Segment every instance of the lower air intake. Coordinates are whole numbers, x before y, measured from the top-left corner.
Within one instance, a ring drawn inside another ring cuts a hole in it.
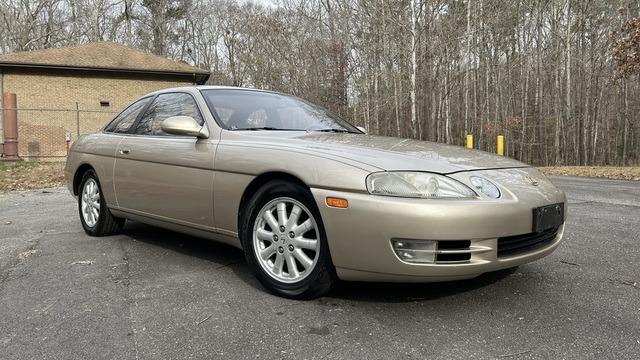
[[[516,255],[533,251],[546,246],[554,240],[557,236],[559,229],[560,228],[556,227],[537,233],[532,233],[521,235],[498,238],[498,258]]]

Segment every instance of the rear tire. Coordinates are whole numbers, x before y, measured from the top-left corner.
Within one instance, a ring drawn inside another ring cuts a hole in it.
[[[78,207],[81,223],[86,233],[92,236],[106,236],[120,233],[126,219],[114,217],[111,213],[106,204],[98,178],[94,170],[88,170],[82,177],[78,190]]]
[[[267,183],[253,196],[244,210],[242,218],[241,239],[245,255],[249,266],[256,275],[261,284],[274,293],[284,297],[296,299],[313,299],[328,292],[337,279],[331,258],[321,217],[314,200],[308,189],[294,183],[280,180]]]

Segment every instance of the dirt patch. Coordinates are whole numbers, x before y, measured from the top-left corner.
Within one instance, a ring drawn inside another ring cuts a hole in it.
[[[64,181],[64,162],[21,162],[0,162],[0,191],[25,190],[47,188],[61,187],[65,186]],[[640,167],[542,167],[538,169],[548,175],[575,176],[633,180],[640,180]]]

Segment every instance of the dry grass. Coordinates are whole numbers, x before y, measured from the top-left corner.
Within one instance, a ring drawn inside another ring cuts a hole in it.
[[[14,161],[5,161],[0,163],[0,191],[22,190],[61,187],[64,186],[64,162],[36,162]]]
[[[0,162],[0,191],[24,190],[45,188],[64,187],[64,162],[26,162],[22,161],[16,162],[11,161],[7,162]],[[539,169],[544,173],[548,175],[578,176],[587,177],[598,177],[615,179],[640,180],[640,167],[540,167]]]
[[[578,176],[587,177],[595,177],[615,179],[640,180],[640,167],[566,167],[540,167],[539,170],[548,175]]]

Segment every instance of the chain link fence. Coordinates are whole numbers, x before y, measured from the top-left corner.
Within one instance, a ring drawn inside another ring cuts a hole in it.
[[[98,131],[119,112],[115,111],[68,109],[33,109],[20,108],[7,110],[16,110],[18,122],[18,154],[20,158],[27,160],[62,161],[66,158],[70,143],[76,140],[80,135]]]

